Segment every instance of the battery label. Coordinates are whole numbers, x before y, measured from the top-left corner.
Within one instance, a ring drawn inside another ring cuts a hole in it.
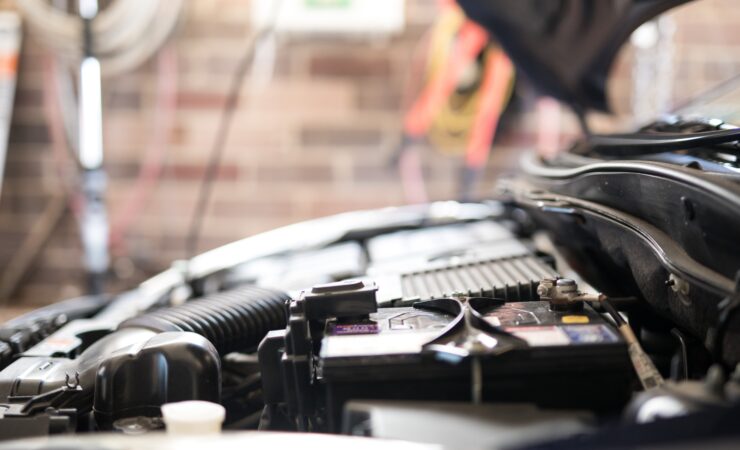
[[[373,334],[377,334],[380,330],[376,323],[372,322],[368,323],[340,324],[333,324],[330,331],[332,335],[352,335]]]
[[[562,328],[573,344],[613,343],[618,341],[617,335],[610,328],[602,324],[597,325],[562,326]]]
[[[504,330],[526,341],[529,345],[534,347],[545,346],[551,346],[566,345],[570,344],[570,340],[568,336],[560,327],[554,326],[523,326],[519,327],[509,327]]]
[[[550,346],[594,344],[612,343],[619,341],[615,332],[607,326],[602,324],[592,324],[590,325],[543,326],[506,327],[506,331],[526,341],[532,347]]]

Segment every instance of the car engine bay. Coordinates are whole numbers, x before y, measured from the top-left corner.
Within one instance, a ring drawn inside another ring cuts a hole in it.
[[[139,433],[162,428],[161,405],[188,400],[218,402],[226,407],[225,429],[336,433],[463,446],[458,427],[467,427],[474,438],[523,448],[546,441],[569,446],[612,442],[617,429],[628,446],[631,438],[679,439],[681,429],[666,437],[664,427],[690,417],[713,424],[710,428],[684,430],[695,438],[717,438],[735,431],[718,426],[737,409],[740,387],[737,303],[737,227],[740,217],[737,175],[709,168],[703,146],[692,156],[706,168],[638,157],[627,161],[604,158],[592,147],[590,155],[571,153],[554,162],[525,156],[522,176],[502,182],[497,200],[466,204],[451,202],[348,213],[293,225],[239,241],[180,263],[132,291],[114,297],[74,299],[22,316],[2,326],[3,360],[0,383],[4,413],[0,421],[0,436],[5,438],[99,431]]]
[[[499,178],[491,195],[476,201],[443,201],[332,215],[264,232],[173,263],[161,273],[122,293],[75,297],[29,312],[0,325],[0,448],[154,448],[214,445],[220,448],[291,447],[551,449],[735,447],[740,439],[740,204],[740,127],[713,117],[682,114],[664,116],[629,133],[592,134],[583,116],[584,110],[608,110],[604,81],[618,48],[639,24],[684,1],[568,2],[570,9],[528,1],[503,9],[498,1],[460,1],[461,8],[496,38],[518,69],[546,94],[569,104],[583,122],[583,134],[558,154],[544,156],[533,150],[521,156],[518,172]],[[189,436],[188,427],[203,427],[204,436]]]

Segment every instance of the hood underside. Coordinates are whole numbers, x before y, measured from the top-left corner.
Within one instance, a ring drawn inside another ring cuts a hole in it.
[[[609,111],[609,106],[606,97],[606,81],[612,62],[621,46],[637,27],[665,11],[689,0],[458,0],[468,17],[484,26],[497,40],[517,66],[518,70],[543,94],[554,97],[568,104],[578,112],[590,109]]]

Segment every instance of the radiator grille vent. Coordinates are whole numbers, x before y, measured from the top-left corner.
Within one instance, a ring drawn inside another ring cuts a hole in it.
[[[556,272],[539,258],[530,255],[509,258],[461,263],[440,268],[403,274],[401,278],[403,298],[407,299],[414,298],[427,299],[445,297],[458,293],[473,296],[490,296],[511,301],[536,300],[536,288],[541,278],[556,277]]]

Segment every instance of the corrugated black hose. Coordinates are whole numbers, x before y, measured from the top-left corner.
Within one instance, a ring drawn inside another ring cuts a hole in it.
[[[157,332],[178,331],[194,332],[208,339],[221,355],[234,351],[256,347],[265,335],[271,330],[282,329],[286,327],[285,303],[290,297],[281,291],[253,286],[248,286],[204,296],[181,305],[161,309],[124,321],[118,328],[143,328]]]

